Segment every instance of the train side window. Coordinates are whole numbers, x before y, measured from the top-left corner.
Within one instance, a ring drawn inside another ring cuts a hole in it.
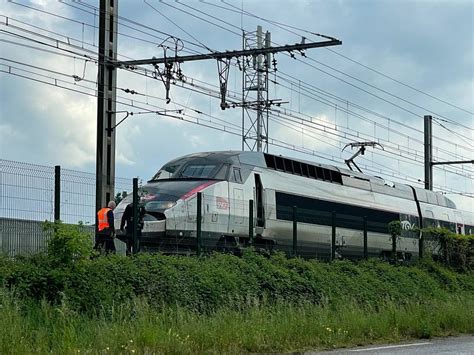
[[[332,182],[333,182],[337,183],[342,184],[342,176],[340,172],[332,171],[331,175],[332,177]]]
[[[330,181],[331,181],[330,171],[328,169],[322,168],[323,178],[323,180]]]
[[[280,170],[284,171],[285,169],[284,165],[283,158],[279,157],[275,157],[276,161],[276,167],[279,171]]]
[[[435,205],[439,204],[438,203],[437,199],[436,194],[435,192],[427,192],[427,195],[428,203]]]
[[[442,220],[439,221],[441,227],[449,230],[452,232],[456,232],[456,224],[451,221],[450,220],[449,215],[445,213],[442,213]]]
[[[294,162],[293,163],[294,169],[294,173],[298,175],[302,175],[302,170],[301,163],[296,161]]]
[[[432,211],[430,210],[425,210],[424,214],[423,223],[424,227],[438,227],[438,223],[437,220],[434,219],[434,215]]]
[[[233,170],[234,178],[235,182],[242,183],[242,179],[241,172],[240,168],[238,168],[234,167]]]
[[[336,175],[332,173],[334,172],[330,170],[328,170],[326,171],[328,176],[329,176],[329,179],[328,180],[332,182],[333,182],[333,175]]]
[[[293,162],[291,160],[283,158],[284,162],[285,171],[290,173],[294,173],[293,164]]]
[[[309,168],[308,164],[304,164],[303,162],[302,167],[302,172],[303,176],[307,177],[311,176],[309,174]]]
[[[266,154],[264,154],[265,159],[267,166],[268,167],[274,169],[276,168],[275,159],[276,157],[272,155]]]
[[[317,179],[324,180],[323,168],[319,167],[316,167],[316,169]]]

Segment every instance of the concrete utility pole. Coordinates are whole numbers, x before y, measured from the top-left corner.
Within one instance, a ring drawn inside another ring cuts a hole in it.
[[[96,211],[105,206],[109,200],[114,199],[115,161],[115,130],[113,129],[116,120],[115,116],[116,106],[116,67],[110,63],[115,61],[117,57],[116,53],[117,49],[117,28],[118,0],[100,0],[99,29],[99,45],[98,54],[99,58],[98,75],[97,130],[96,161]]]
[[[453,161],[441,162],[433,162],[433,158],[432,149],[433,149],[432,142],[432,115],[424,115],[424,149],[425,171],[425,189],[429,190],[433,190],[433,165],[443,165],[466,164],[474,164],[474,160]]]

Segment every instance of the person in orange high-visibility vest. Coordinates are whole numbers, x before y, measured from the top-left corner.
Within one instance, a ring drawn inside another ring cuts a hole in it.
[[[94,249],[100,252],[111,253],[109,252],[115,253],[116,250],[114,242],[115,234],[114,219],[114,215],[113,210],[115,209],[116,205],[114,201],[110,201],[107,206],[101,209],[97,213],[97,223],[95,244]]]

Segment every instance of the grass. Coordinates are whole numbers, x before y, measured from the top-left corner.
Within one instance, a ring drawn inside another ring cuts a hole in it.
[[[375,260],[354,262],[342,261],[328,263],[286,257],[282,254],[263,255],[249,250],[240,257],[223,254],[213,254],[202,258],[145,254],[128,257],[113,255],[106,257],[92,257],[85,237],[81,245],[81,231],[54,224],[57,243],[50,244],[48,253],[27,257],[10,258],[0,255],[0,354],[54,353],[59,354],[85,353],[90,354],[121,353],[130,354],[174,353],[179,354],[262,352],[279,352],[332,348],[474,332],[474,273],[467,268],[460,272],[425,259],[414,265],[390,264]]]
[[[157,309],[149,305],[147,301],[136,298],[129,302],[121,304],[92,316],[78,313],[69,308],[66,298],[57,307],[45,302],[21,301],[6,289],[1,289],[0,297],[0,354],[52,353],[138,353],[142,354],[161,353],[220,353],[290,351],[310,349],[323,349],[373,343],[398,341],[410,338],[418,338],[474,332],[474,298],[468,294],[453,296],[443,300],[428,300],[424,302],[411,302],[401,305],[388,300],[381,306],[375,307],[353,302],[323,305],[308,304],[304,305],[295,305],[280,303],[271,306],[262,304],[255,300],[253,304],[247,304],[240,309],[224,307],[209,313],[196,312],[179,306]]]

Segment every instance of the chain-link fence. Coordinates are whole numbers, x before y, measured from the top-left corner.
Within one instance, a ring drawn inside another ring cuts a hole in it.
[[[83,223],[90,232],[93,240],[95,217],[95,193],[96,183],[95,174],[72,170],[6,160],[1,159],[0,167],[0,251],[12,255],[33,253],[44,250],[49,235],[43,231],[42,223],[47,220],[52,222],[55,217],[55,191],[55,186],[61,186],[56,191],[59,192],[59,206],[60,214],[59,218],[63,223],[74,224]],[[117,192],[132,191],[132,179],[115,178],[115,188]],[[116,242],[118,249],[122,252],[123,247],[121,242]]]

